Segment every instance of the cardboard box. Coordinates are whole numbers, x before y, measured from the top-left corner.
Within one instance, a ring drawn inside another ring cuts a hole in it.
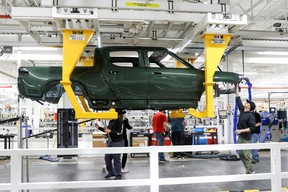
[[[94,133],[92,134],[93,142],[93,148],[96,147],[106,147],[106,139],[104,134],[102,133]]]
[[[143,147],[148,145],[148,138],[146,137],[133,137],[133,141],[132,146],[135,147],[135,146],[138,147]]]

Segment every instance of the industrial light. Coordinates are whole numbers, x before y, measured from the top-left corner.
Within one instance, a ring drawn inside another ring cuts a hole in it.
[[[181,46],[177,52],[181,52],[189,43],[191,43],[192,40],[190,40],[184,44],[185,45]]]
[[[277,55],[275,56],[284,55],[288,55],[288,51],[286,52],[272,51],[263,51],[261,52],[257,52],[258,54],[265,55]]]
[[[48,47],[13,47],[13,50],[28,50],[35,51],[33,50],[38,51],[47,51],[60,50],[63,48]]]
[[[256,75],[260,73],[254,72],[244,72],[245,75]],[[243,72],[235,72],[233,73],[243,74]]]
[[[98,48],[101,48],[101,38],[99,34],[97,37],[97,42]]]

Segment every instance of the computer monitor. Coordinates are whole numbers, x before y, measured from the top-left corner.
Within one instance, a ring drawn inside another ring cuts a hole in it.
[[[270,107],[270,113],[275,114],[276,112],[276,107]]]
[[[218,110],[219,118],[223,119],[227,118],[228,114],[227,116],[227,110]]]

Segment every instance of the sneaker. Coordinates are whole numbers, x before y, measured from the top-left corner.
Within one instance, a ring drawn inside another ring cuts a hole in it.
[[[105,179],[108,179],[116,175],[113,174],[111,173],[108,173],[105,177]]]
[[[164,160],[159,160],[159,162],[161,162],[165,163],[169,162],[169,160],[163,159]]]
[[[128,170],[124,168],[125,169],[121,168],[121,173],[125,173],[124,174],[129,172],[129,170]]]
[[[256,173],[254,169],[253,171],[245,173],[248,174],[255,174]]]
[[[106,165],[103,165],[102,170],[103,174],[106,170]]]
[[[253,159],[252,160],[252,164],[255,164],[259,162],[259,160]]]
[[[117,176],[113,179],[116,180],[122,180],[122,177],[121,176]]]

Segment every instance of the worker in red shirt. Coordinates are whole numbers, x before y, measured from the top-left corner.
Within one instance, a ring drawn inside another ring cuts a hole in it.
[[[171,128],[168,124],[168,120],[165,113],[165,110],[162,109],[153,116],[152,123],[154,135],[158,142],[158,146],[164,146],[165,136],[165,129],[170,132]],[[159,161],[162,162],[167,162],[167,161],[163,152],[160,152],[158,155]]]

